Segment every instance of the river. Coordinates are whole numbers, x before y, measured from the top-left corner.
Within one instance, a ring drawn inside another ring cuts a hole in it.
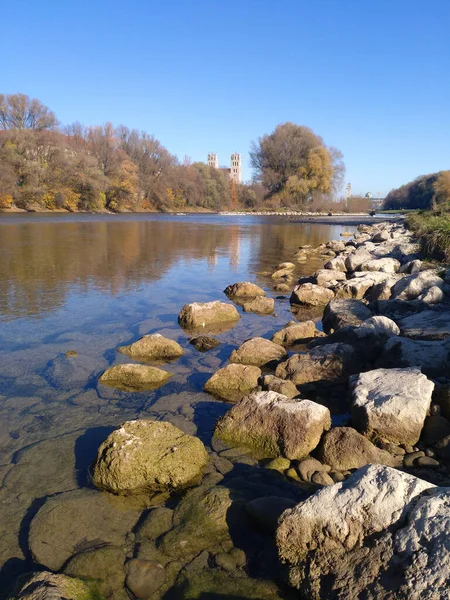
[[[295,223],[284,217],[197,215],[96,215],[0,214],[0,482],[0,599],[15,576],[34,567],[28,545],[30,521],[49,496],[80,488],[89,488],[88,468],[101,441],[123,421],[138,418],[166,419],[209,444],[214,421],[230,406],[202,392],[204,383],[216,370],[225,365],[232,349],[253,336],[269,337],[292,318],[288,296],[276,299],[275,316],[261,316],[245,312],[236,327],[217,336],[222,345],[204,355],[193,348],[176,320],[183,304],[196,301],[227,300],[223,293],[225,286],[240,281],[252,280],[276,298],[271,278],[262,274],[284,261],[291,261],[300,245],[316,246],[355,228],[336,225]],[[174,375],[166,385],[153,392],[128,394],[97,385],[98,376],[110,365],[130,360],[114,351],[118,346],[130,343],[147,333],[160,333],[181,343],[185,356],[165,367]],[[318,258],[298,265],[296,276],[310,274],[324,262]],[[78,353],[67,359],[67,351]]]

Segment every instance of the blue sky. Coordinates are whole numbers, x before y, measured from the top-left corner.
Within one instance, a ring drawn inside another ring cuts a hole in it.
[[[245,180],[251,177],[247,154],[252,140],[272,131],[278,123],[290,121],[311,127],[326,143],[342,150],[353,192],[383,194],[421,174],[450,168],[450,0],[247,0],[211,1],[87,0],[16,0],[4,3],[1,13],[0,53],[4,58],[0,75],[0,93],[22,92],[45,102],[64,124],[78,120],[85,124],[120,123],[152,133],[173,153],[204,161],[209,150],[217,151],[221,164],[228,164],[231,151],[243,153]]]

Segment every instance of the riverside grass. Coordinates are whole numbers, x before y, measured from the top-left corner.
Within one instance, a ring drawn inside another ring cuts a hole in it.
[[[420,241],[424,254],[429,257],[447,262],[450,262],[450,209],[447,211],[423,211],[412,214],[407,217],[406,222],[409,228],[416,233]]]

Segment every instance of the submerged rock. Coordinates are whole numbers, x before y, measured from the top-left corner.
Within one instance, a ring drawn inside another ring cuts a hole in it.
[[[295,287],[291,295],[290,300],[290,304],[297,304],[309,306],[320,306],[325,305],[334,298],[334,293],[329,289],[310,283],[305,283]]]
[[[286,346],[290,346],[295,344],[315,337],[316,333],[318,333],[314,321],[310,320],[289,325],[274,334],[270,340],[275,343]]]
[[[327,408],[309,400],[291,400],[284,396],[271,391],[253,393],[242,400],[229,411],[217,422],[214,435],[219,438],[237,445],[256,449],[261,454],[266,457],[272,457],[283,456],[291,460],[303,458],[309,454],[319,443],[323,431],[329,429],[331,425],[331,417]]]
[[[330,465],[332,469],[343,471],[362,467],[368,464],[381,464],[391,466],[399,466],[399,462],[391,454],[384,450],[379,449],[366,438],[351,427],[334,427],[327,433],[324,436],[317,451],[317,455],[321,462],[325,464]]]
[[[136,364],[119,364],[108,369],[99,377],[99,382],[107,386],[112,387],[129,392],[137,392],[157,389],[166,383],[172,376],[172,374],[163,370],[154,367]]]
[[[207,336],[198,336],[191,339],[190,338],[189,343],[194,346],[195,349],[201,352],[206,352],[215,348],[220,345],[220,341],[213,337]]]
[[[202,442],[197,438],[186,434],[168,422],[146,420],[126,421],[121,427],[110,434],[100,447],[93,468],[92,478],[96,486],[116,494],[134,494],[151,493],[159,491],[182,489],[198,481],[208,460],[208,455]]]
[[[243,304],[243,308],[244,312],[253,312],[259,314],[272,314],[274,310],[275,302],[273,298],[269,298],[260,296],[257,297],[249,301],[245,301]]]
[[[326,333],[340,329],[348,325],[357,326],[374,315],[371,311],[361,300],[343,299],[336,299],[329,302],[325,308],[322,320],[323,328]]]
[[[218,301],[214,301],[206,303],[198,303],[186,304],[179,313],[178,320],[179,324],[185,329],[192,330],[219,325],[230,325],[241,319],[237,310],[232,304]]]
[[[312,382],[326,380],[326,381],[339,380],[357,371],[359,367],[359,360],[352,346],[344,343],[334,343],[332,344],[326,344],[314,348],[307,354],[295,354],[286,361],[278,365],[275,372],[276,377],[291,380],[295,385],[299,385]]]
[[[418,442],[430,405],[434,384],[417,368],[394,369],[378,369],[355,376],[351,380],[351,385],[353,397],[352,419],[357,429],[371,439],[380,439],[397,444],[406,444],[413,445]]]
[[[140,360],[146,362],[150,362],[154,360],[160,361],[171,360],[178,358],[183,355],[183,349],[178,343],[159,334],[153,334],[144,336],[130,345],[119,347],[118,351],[136,360]]]
[[[205,391],[209,392],[226,400],[233,402],[237,402],[258,387],[258,380],[261,376],[261,370],[257,367],[238,364],[231,364],[221,369],[220,369],[206,382],[204,387]]]
[[[259,367],[266,366],[276,366],[280,360],[284,359],[287,355],[286,351],[283,347],[264,338],[257,337],[246,341],[237,349],[233,351],[230,357],[230,363],[234,363],[247,365],[251,365]]]
[[[92,585],[78,579],[64,575],[52,573],[44,571],[32,574],[25,581],[18,584],[9,600],[94,600],[96,593]]]
[[[126,586],[136,598],[145,600],[155,593],[165,582],[166,576],[164,566],[155,561],[133,558],[126,563]]]
[[[261,288],[255,284],[248,282],[239,282],[228,286],[224,291],[225,294],[230,297],[247,298],[254,298],[258,296],[266,296],[266,292]]]

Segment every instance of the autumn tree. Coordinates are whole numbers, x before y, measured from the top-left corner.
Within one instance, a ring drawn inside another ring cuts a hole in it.
[[[10,95],[0,94],[0,128],[6,130],[17,130],[30,129],[40,131],[46,129],[53,129],[57,127],[58,122],[53,112],[38,100],[19,93]]]
[[[434,184],[434,194],[433,203],[435,208],[448,210],[450,206],[450,171],[443,171],[439,173]]]
[[[277,126],[274,132],[259,139],[257,143],[253,143],[250,154],[251,164],[255,174],[255,179],[261,183],[267,190],[269,197],[279,200],[281,204],[302,204],[313,199],[314,195],[320,194],[329,195],[341,185],[344,172],[342,154],[337,150],[327,148],[322,139],[309,128],[288,122]]]

